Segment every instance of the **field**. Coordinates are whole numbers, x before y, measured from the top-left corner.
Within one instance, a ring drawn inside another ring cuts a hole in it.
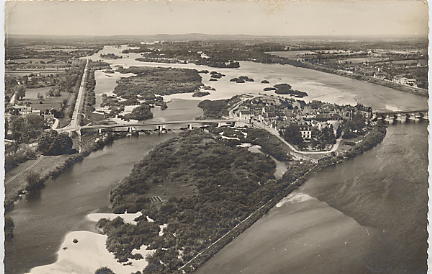
[[[306,54],[315,54],[315,52],[314,51],[302,50],[295,50],[293,51],[283,51],[267,52],[270,54],[286,58],[293,59],[293,58],[296,59],[296,58],[304,56]]]
[[[24,99],[38,99],[38,94],[42,95],[45,98],[49,97],[48,96],[48,94],[49,90],[53,87],[43,87],[39,88],[28,88],[26,91],[26,93]]]
[[[384,61],[389,58],[370,57],[360,57],[358,58],[350,58],[342,59],[339,61],[344,62],[350,62],[354,64],[362,63],[367,62],[375,62]]]
[[[48,75],[53,74],[63,73],[65,71],[60,69],[58,70],[22,70],[10,71],[10,70],[5,72],[5,76],[8,77],[19,77],[28,76],[32,74]]]
[[[32,91],[31,97],[36,96],[36,98],[28,98],[27,100],[27,96],[23,101],[25,105],[25,103],[30,103],[31,107],[38,110],[44,111],[48,109],[48,110],[53,108],[59,110],[60,110],[64,100],[68,100],[68,98],[74,93],[62,92],[61,91],[61,96],[55,97],[46,96],[41,100],[37,99],[37,92],[34,96],[35,91]],[[47,88],[43,88],[33,89],[35,90],[48,89],[48,91],[50,87],[45,87]]]

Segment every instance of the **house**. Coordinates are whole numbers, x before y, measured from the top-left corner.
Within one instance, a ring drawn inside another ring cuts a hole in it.
[[[310,140],[312,138],[312,134],[311,127],[306,125],[302,125],[301,127],[300,125],[300,132],[303,139],[304,140]]]
[[[241,119],[248,121],[250,121],[252,116],[251,117],[251,112],[248,110],[242,110],[238,112],[238,117]]]
[[[14,105],[12,108],[17,112],[18,112],[19,115],[27,115],[32,113],[32,107],[23,105]]]
[[[412,86],[413,87],[417,87],[417,84],[416,79],[412,79],[404,77],[395,77],[394,80],[394,82],[398,83],[402,85]]]

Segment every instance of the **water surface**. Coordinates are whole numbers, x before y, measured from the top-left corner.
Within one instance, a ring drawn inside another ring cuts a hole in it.
[[[287,197],[267,214],[219,252],[198,270],[198,274],[237,273],[294,273],[298,274],[321,273],[327,274],[342,273],[362,274],[373,273],[426,273],[427,245],[427,167],[428,163],[427,152],[427,129],[425,124],[403,124],[389,127],[388,132],[383,142],[373,149],[354,159],[332,168],[328,168],[311,177],[300,189]]]

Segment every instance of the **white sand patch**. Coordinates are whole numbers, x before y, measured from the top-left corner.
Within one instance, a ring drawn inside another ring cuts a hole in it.
[[[118,217],[121,217],[125,223],[136,225],[138,223],[134,220],[142,215],[141,211],[136,213],[125,213],[121,214],[109,213],[92,213],[87,215],[86,218],[90,220],[90,221],[97,222],[103,218],[107,219],[111,221]]]
[[[248,149],[250,152],[255,153],[262,153],[261,149],[262,147],[258,145],[253,145],[252,147],[251,145]]]
[[[236,140],[240,141],[240,139],[236,137],[231,137],[223,136],[222,134],[221,138],[223,139]]]
[[[280,202],[276,204],[276,207],[280,207],[287,203],[301,203],[310,200],[314,199],[314,198],[308,195],[303,193],[298,192],[296,193],[292,193],[287,196],[280,201]]]
[[[136,249],[132,250],[131,254],[133,255],[138,254],[142,255],[143,259],[146,259],[147,257],[147,256],[151,255],[156,251],[154,250],[147,250],[147,246],[145,245],[143,245],[139,248],[141,249]],[[130,260],[128,261],[133,261],[131,260]]]
[[[140,106],[141,105],[128,105],[124,107],[124,111],[123,111],[119,114],[124,115],[129,114],[136,108]]]
[[[391,105],[387,105],[386,103],[385,108],[387,109],[394,112],[397,111],[401,111],[401,109],[396,106]]]
[[[241,147],[246,148],[250,147],[253,145],[250,143],[244,143],[237,145],[237,147]]]
[[[168,224],[164,224],[159,226],[160,227],[159,236],[163,236],[164,234],[164,229],[168,227]]]
[[[135,124],[139,122],[140,121],[132,119],[128,121],[126,121],[120,118],[116,117],[114,118],[110,118],[110,120],[116,123],[121,124],[126,124],[124,125],[131,124]]]
[[[92,232],[84,231],[75,231],[67,234],[58,252],[58,257],[56,262],[52,264],[32,268],[29,273],[36,274],[83,274],[87,273],[92,274],[98,269],[102,267],[107,267],[115,273],[131,273],[143,270],[149,263],[144,259],[138,260],[128,260],[133,264],[129,265],[124,265],[116,260],[113,254],[107,251],[105,243],[106,243],[107,236]],[[144,245],[138,252],[144,256],[153,252],[150,250],[145,250]],[[77,243],[73,243],[74,238],[79,241]]]

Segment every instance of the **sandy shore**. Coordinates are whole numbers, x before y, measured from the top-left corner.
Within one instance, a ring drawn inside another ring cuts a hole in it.
[[[97,222],[101,219],[106,218],[104,219],[112,220],[118,217],[121,217],[125,223],[136,225],[136,223],[135,219],[141,216],[141,212],[136,212],[138,213],[126,213],[122,214],[106,213],[92,213],[87,215],[86,218],[91,221],[96,222]]]
[[[57,253],[57,261],[52,264],[40,266],[31,269],[29,273],[34,274],[94,274],[96,270],[102,267],[107,267],[117,274],[128,273],[132,273],[143,270],[147,265],[146,257],[154,252],[153,250],[146,250],[147,246],[143,245],[139,250],[134,250],[132,254],[141,254],[144,259],[138,260],[129,260],[130,265],[125,265],[122,263],[117,262],[113,253],[110,253],[106,248],[106,244],[107,236],[89,231],[75,231],[67,233]],[[88,220],[96,222],[103,218],[111,220],[117,217],[122,217],[125,223],[136,224],[134,219],[142,215],[139,213],[121,214],[105,213],[93,213],[86,216]],[[74,243],[75,239],[78,242]]]

